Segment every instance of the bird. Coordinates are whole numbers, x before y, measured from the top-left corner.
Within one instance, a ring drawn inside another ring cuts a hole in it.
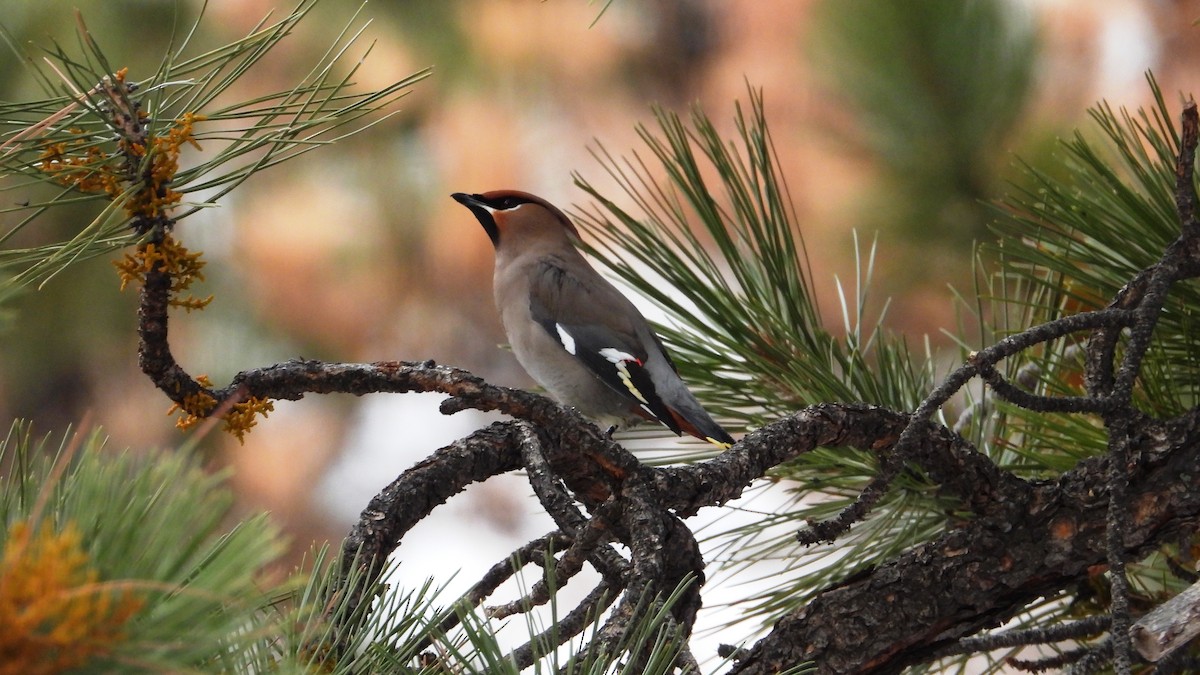
[[[648,420],[657,420],[679,436],[684,432],[725,449],[735,441],[704,409],[679,376],[678,370],[656,333],[630,300],[593,268],[575,246],[580,237],[575,225],[560,209],[540,197],[518,190],[498,190],[476,194],[455,193],[450,196],[472,212],[492,242],[495,252],[493,287],[495,304],[512,351],[526,372],[558,402],[572,407],[599,424],[607,426],[607,433]]]

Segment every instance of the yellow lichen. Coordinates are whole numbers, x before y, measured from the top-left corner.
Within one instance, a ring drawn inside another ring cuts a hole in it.
[[[211,294],[203,298],[198,298],[190,295],[181,299],[172,299],[169,303],[173,306],[181,308],[188,312],[195,310],[201,310],[208,306],[215,297]]]
[[[230,410],[222,416],[224,423],[223,430],[233,435],[243,444],[246,433],[257,424],[256,416],[260,415],[265,418],[273,409],[273,402],[267,398],[251,397],[245,401],[233,405]],[[172,405],[167,412],[168,415],[178,412],[184,413],[176,421],[176,427],[183,430],[193,427],[211,414],[218,402],[210,395],[204,391],[185,397],[182,404],[177,403]],[[203,387],[211,387],[213,383],[205,376],[201,376],[196,379]]]
[[[137,121],[131,118],[133,107],[126,105],[125,72],[122,68],[109,82],[108,94],[115,109],[131,108],[129,112],[114,115],[110,123],[118,128],[121,136],[114,149],[104,150],[101,144],[80,129],[70,129],[78,138],[71,141],[47,141],[42,146],[37,165],[40,170],[53,176],[57,182],[87,193],[103,193],[113,200],[128,193],[123,207],[141,233],[160,226],[168,211],[181,202],[183,194],[171,187],[179,168],[180,149],[186,144],[201,149],[194,135],[194,124],[207,118],[191,112],[185,113],[162,135],[143,136],[141,124],[142,111],[137,111]],[[172,277],[172,294],[186,290],[195,279],[204,279],[199,270],[204,264],[199,253],[191,253],[167,236],[160,244],[143,244],[136,252],[114,262],[119,271],[122,291],[132,281],[144,281],[146,273],[153,270],[156,262],[162,262],[164,271]],[[189,311],[204,308],[213,298],[187,297],[171,299],[170,304]]]
[[[65,142],[46,143],[39,156],[39,169],[44,172],[53,175],[56,181],[63,185],[73,187],[83,192],[108,194],[110,198],[114,198],[122,192],[120,177],[110,164],[111,158],[97,146],[75,149],[87,142],[82,137],[69,144]]]
[[[104,142],[78,128],[68,130],[79,137],[72,141],[47,141],[43,146],[38,161],[38,169],[53,176],[58,183],[89,193],[104,193],[114,200],[133,186],[124,208],[131,218],[152,222],[161,218],[182,200],[182,194],[172,187],[179,165],[180,149],[186,144],[201,149],[195,138],[194,125],[207,117],[191,112],[183,113],[163,134],[155,136],[143,123],[147,116],[129,97],[130,89],[125,83],[127,69],[121,69],[111,78],[105,78],[101,85],[110,113],[108,124],[121,136],[113,148],[101,149]]]
[[[178,163],[181,147],[185,144],[201,149],[194,137],[194,123],[205,120],[204,116],[189,112],[179,117],[165,135],[151,138],[147,141],[152,154],[148,165],[141,177],[143,185],[131,197],[124,207],[132,217],[157,218],[181,201],[183,195],[172,188],[171,184],[178,169]],[[146,153],[146,148],[130,146],[130,153],[139,156]]]
[[[273,402],[266,398],[253,397],[245,401],[234,405],[231,411],[224,416],[225,423],[224,430],[236,436],[240,443],[244,443],[244,435],[257,424],[256,416],[260,414],[265,418],[273,409]]]
[[[168,301],[170,305],[190,310],[204,308],[213,300],[212,294],[202,299],[191,295],[180,298],[174,296],[189,289],[193,282],[205,280],[202,270],[206,263],[201,257],[203,252],[192,252],[166,234],[159,244],[150,242],[139,245],[133,253],[126,253],[121,260],[113,261],[121,281],[120,288],[123,292],[130,282],[144,283],[147,274],[153,270],[162,271],[170,277],[172,298]]]
[[[79,531],[69,523],[58,532],[44,525],[36,534],[28,523],[21,520],[10,527],[0,566],[0,675],[59,673],[80,667],[95,657],[109,654],[125,637],[126,622],[143,607],[143,601],[128,590],[98,582],[99,574],[82,546]]]
[[[172,405],[167,412],[167,416],[182,410],[183,415],[175,421],[178,429],[185,430],[194,426],[207,416],[216,406],[216,398],[203,391],[185,396],[182,404],[177,403]],[[207,377],[198,378],[201,386],[212,387]]]

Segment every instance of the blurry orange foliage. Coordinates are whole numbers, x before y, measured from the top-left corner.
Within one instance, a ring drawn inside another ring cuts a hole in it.
[[[114,645],[125,638],[125,624],[143,607],[143,601],[127,590],[118,590],[98,581],[99,575],[82,547],[80,533],[70,523],[58,531],[43,526],[36,534],[27,522],[21,521],[11,526],[0,566],[0,675],[58,673],[81,666],[93,657],[110,653]]]

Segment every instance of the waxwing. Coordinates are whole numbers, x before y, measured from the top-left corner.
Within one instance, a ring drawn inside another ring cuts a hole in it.
[[[679,435],[682,431],[725,448],[735,441],[704,410],[680,378],[660,339],[634,305],[591,266],[574,246],[580,235],[563,211],[534,195],[510,189],[476,194],[455,193],[451,196],[474,213],[495,247],[494,298],[513,353],[530,376],[561,403],[572,406],[586,416],[612,429],[656,419]]]

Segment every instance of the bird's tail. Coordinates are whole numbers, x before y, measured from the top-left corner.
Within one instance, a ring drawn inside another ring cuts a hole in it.
[[[723,449],[731,447],[735,441],[725,430],[710,417],[706,411],[697,404],[693,410],[680,410],[674,407],[669,407],[668,410],[680,430]]]

